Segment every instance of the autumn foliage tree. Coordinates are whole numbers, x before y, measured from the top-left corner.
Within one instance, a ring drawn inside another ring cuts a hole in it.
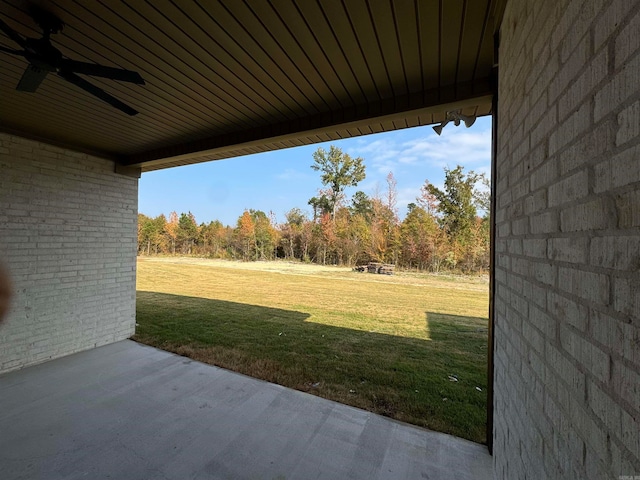
[[[272,224],[271,220],[263,211],[257,210],[250,210],[249,212],[253,221],[255,241],[255,251],[253,256],[258,260],[272,260],[275,255],[275,251],[278,241],[278,232]]]
[[[409,268],[415,268],[418,270],[424,270],[439,271],[441,264],[441,249],[443,245],[441,232],[434,215],[423,208],[413,203],[408,206],[408,213],[400,227],[402,240],[400,257],[402,264]]]
[[[232,229],[223,225],[220,221],[216,220],[206,224],[201,224],[199,230],[198,249],[200,254],[207,255],[216,258],[227,258],[230,241],[232,234]]]
[[[285,258],[292,260],[299,259],[305,261],[308,259],[308,251],[310,236],[307,231],[310,223],[304,212],[298,208],[294,208],[285,214],[286,222],[280,226],[280,245]]]
[[[178,237],[179,220],[177,213],[174,211],[170,213],[168,222],[165,224],[164,231],[168,238],[171,246],[171,253],[174,254],[176,253],[176,244]]]
[[[435,198],[439,223],[446,235],[451,247],[449,258],[452,268],[461,264],[463,269],[471,269],[475,261],[474,257],[479,253],[475,252],[478,241],[478,236],[481,232],[479,220],[477,216],[476,202],[479,197],[476,184],[485,177],[472,171],[465,175],[463,166],[458,165],[455,169],[444,168],[445,176],[444,189],[440,189],[431,184],[425,184],[424,189],[430,195]]]
[[[255,233],[255,225],[252,217],[249,211],[245,210],[238,220],[235,232],[236,246],[241,255],[241,258],[246,261],[255,259],[254,256],[256,240]]]
[[[139,253],[143,253],[147,255],[156,254],[164,250],[166,244],[165,227],[167,222],[166,217],[162,214],[154,218],[148,217],[143,214],[138,214],[138,247]]]
[[[373,261],[394,264],[403,268],[432,271],[455,270],[467,272],[488,270],[489,261],[489,237],[488,186],[486,178],[473,172],[465,173],[461,166],[445,170],[444,188],[438,188],[426,180],[414,203],[409,204],[406,216],[401,220],[398,216],[397,182],[391,172],[386,178],[386,190],[371,197],[357,190],[351,199],[344,197],[344,188],[363,176],[365,170],[354,167],[358,162],[351,159],[345,171],[354,170],[336,185],[330,181],[345,172],[337,165],[346,158],[335,149],[316,155],[318,169],[326,168],[325,187],[315,199],[313,217],[296,207],[286,213],[284,222],[278,224],[273,213],[260,210],[245,210],[233,226],[226,226],[218,221],[198,225],[193,214],[171,212],[168,221],[164,215],[152,218],[140,213],[138,217],[138,254],[171,254],[198,255],[216,258],[241,259],[245,261],[284,259],[324,264],[355,265]],[[485,213],[481,219],[478,210]]]

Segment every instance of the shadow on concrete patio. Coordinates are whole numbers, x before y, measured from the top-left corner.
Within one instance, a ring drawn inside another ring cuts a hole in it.
[[[492,474],[491,458],[484,446],[450,436],[402,424],[374,414],[228,371],[130,341],[122,341],[0,376],[0,463],[4,480],[24,478],[49,480],[87,478],[148,479],[438,479],[490,479]]]
[[[393,418],[479,442],[484,442],[486,418],[486,371],[487,333],[472,325],[486,325],[486,319],[427,313],[429,340],[341,327],[310,321],[310,313],[221,300],[143,291],[138,291],[138,325],[135,340],[204,362]],[[457,374],[460,381],[453,383],[449,380],[449,374]]]

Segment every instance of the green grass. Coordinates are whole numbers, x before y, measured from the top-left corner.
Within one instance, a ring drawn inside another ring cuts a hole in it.
[[[480,442],[486,441],[487,324],[488,288],[486,282],[476,279],[445,278],[414,274],[387,276],[351,272],[345,269],[274,263],[243,264],[228,262],[179,259],[145,259],[138,262],[137,330],[135,340],[239,372],[421,426]]]

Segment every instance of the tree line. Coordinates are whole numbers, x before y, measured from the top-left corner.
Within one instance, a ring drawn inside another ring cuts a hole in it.
[[[308,201],[313,213],[309,217],[301,208],[294,208],[285,214],[285,221],[278,224],[273,213],[250,209],[243,212],[234,226],[223,225],[219,220],[198,224],[192,212],[151,217],[138,214],[138,251],[140,255],[177,254],[248,261],[280,259],[351,266],[372,262],[391,263],[400,268],[437,272],[446,271],[478,272],[489,270],[489,206],[488,179],[472,171],[465,173],[462,166],[444,170],[445,180],[443,190],[426,181],[414,203],[409,203],[406,217],[400,221],[397,208],[397,184],[392,172],[386,177],[386,191],[370,196],[359,190],[348,200],[345,194],[345,188],[356,185],[365,178],[365,166],[362,158],[353,158],[332,145],[328,151],[320,148],[314,153],[312,168],[321,173],[322,188]],[[478,210],[485,212],[482,217],[478,215]]]

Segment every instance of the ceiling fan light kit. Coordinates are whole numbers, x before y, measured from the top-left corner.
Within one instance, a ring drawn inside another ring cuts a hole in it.
[[[0,18],[0,29],[12,40],[20,46],[23,50],[14,50],[0,46],[0,51],[24,57],[29,63],[16,87],[18,91],[34,93],[49,73],[55,73],[59,76],[103,101],[129,115],[137,115],[137,111],[81,77],[77,74],[92,76],[142,85],[146,84],[138,72],[69,59],[64,57],[60,51],[51,44],[50,36],[60,32],[64,27],[64,23],[53,14],[32,4],[29,8],[29,14],[34,21],[43,31],[42,39],[24,38]]]

